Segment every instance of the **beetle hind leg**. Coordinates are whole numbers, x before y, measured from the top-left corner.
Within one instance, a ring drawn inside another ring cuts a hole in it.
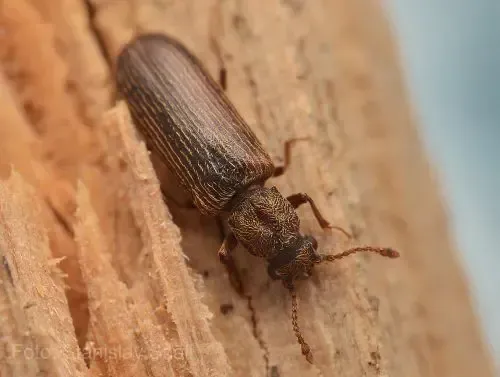
[[[291,160],[291,151],[294,144],[299,141],[304,141],[312,139],[309,137],[301,137],[299,138],[293,138],[286,141],[284,145],[284,160],[282,165],[278,166],[275,167],[275,171],[274,172],[273,177],[277,177],[282,175],[286,171],[290,164]]]

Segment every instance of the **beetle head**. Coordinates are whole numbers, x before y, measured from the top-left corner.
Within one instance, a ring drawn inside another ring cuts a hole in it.
[[[322,258],[317,251],[318,243],[314,237],[306,235],[307,236],[300,236],[285,249],[273,258],[269,260],[268,271],[271,278],[275,280],[281,280],[284,282],[292,282],[296,280],[300,280],[307,279],[311,275],[314,265],[321,262]]]
[[[354,247],[337,254],[319,254],[317,250],[318,244],[314,237],[306,235],[298,238],[296,242],[292,244],[276,256],[269,260],[268,272],[271,278],[275,280],[282,280],[286,286],[292,283],[296,280],[302,280],[310,277],[314,265],[325,262],[331,262],[359,252],[366,252],[375,253],[385,257],[394,258],[399,257],[399,253],[395,250],[391,248],[384,248],[369,246]]]

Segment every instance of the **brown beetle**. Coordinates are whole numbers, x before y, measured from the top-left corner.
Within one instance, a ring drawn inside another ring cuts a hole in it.
[[[272,279],[281,280],[292,294],[292,321],[295,334],[308,361],[312,363],[312,354],[299,329],[297,319],[297,302],[293,282],[308,277],[316,264],[336,260],[357,252],[374,252],[384,256],[394,258],[400,256],[394,249],[365,246],[350,249],[336,255],[323,255],[318,253],[316,239],[309,235],[301,235],[299,227],[300,223],[295,208],[308,202],[322,229],[333,228],[323,217],[313,201],[307,194],[299,193],[284,198],[275,187],[268,188],[263,185],[268,178],[283,174],[288,163],[291,141],[285,144],[285,162],[283,167],[276,167],[254,134],[225,95],[223,90],[210,76],[197,58],[175,39],[161,34],[141,35],[124,47],[118,58],[116,77],[118,90],[124,96],[135,124],[144,137],[149,148],[153,150],[174,173],[201,213],[212,216],[227,213],[230,231],[219,250],[220,259],[227,264],[231,261],[231,254],[239,241],[251,254],[264,258],[269,262],[268,273]]]

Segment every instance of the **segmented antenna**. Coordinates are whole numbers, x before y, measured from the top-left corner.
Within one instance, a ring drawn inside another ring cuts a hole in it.
[[[384,248],[368,246],[364,246],[360,247],[356,247],[349,249],[337,254],[331,255],[322,255],[320,263],[325,262],[331,262],[359,252],[369,252],[376,253],[382,256],[392,258],[397,258],[401,255],[396,250],[389,248]]]
[[[298,302],[295,289],[291,281],[284,284],[289,291],[292,299],[292,320],[293,330],[300,345],[302,353],[308,362],[312,364],[313,362],[313,355],[310,347],[303,337],[298,324]],[[359,252],[369,252],[376,253],[384,257],[395,258],[399,257],[399,252],[393,249],[368,246],[364,246],[360,247],[356,247],[349,249],[337,254],[329,255],[322,255],[319,263],[326,262],[331,262]]]
[[[289,291],[291,295],[292,301],[292,320],[293,330],[301,347],[302,354],[303,354],[308,362],[312,364],[313,362],[313,355],[309,345],[304,339],[301,333],[298,323],[298,317],[297,313],[298,309],[298,302],[295,289],[292,283],[288,283],[286,286]]]

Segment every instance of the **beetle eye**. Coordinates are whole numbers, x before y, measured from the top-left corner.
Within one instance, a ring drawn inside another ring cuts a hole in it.
[[[318,244],[317,240],[313,237],[308,235],[307,234],[304,238],[309,241],[312,245],[314,250],[316,250],[318,248]]]

